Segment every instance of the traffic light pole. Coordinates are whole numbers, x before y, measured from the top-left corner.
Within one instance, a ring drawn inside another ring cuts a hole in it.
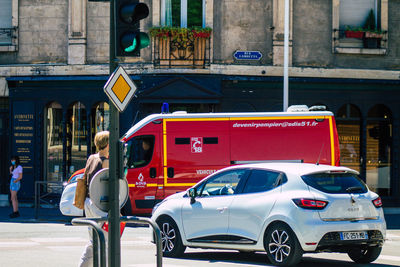
[[[117,174],[120,173],[118,161],[119,124],[119,112],[112,102],[110,101],[109,105],[110,111],[110,126],[109,149],[109,175],[110,173],[109,182],[109,205],[108,220],[109,224],[108,241],[108,266],[113,267],[120,267],[120,229],[119,196],[119,178]],[[116,0],[110,0],[110,35],[109,58],[109,71],[111,75],[117,67],[115,49],[115,34]]]

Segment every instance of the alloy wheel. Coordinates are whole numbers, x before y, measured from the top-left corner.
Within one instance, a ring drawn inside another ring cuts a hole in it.
[[[161,235],[162,242],[163,252],[168,251],[166,252],[170,252],[174,249],[175,245],[176,239],[175,229],[167,222],[166,222],[162,224]]]
[[[276,230],[272,232],[270,241],[268,245],[269,252],[274,258],[276,262],[282,262],[290,255],[291,249],[289,242],[289,236],[286,231],[282,230],[281,231],[277,230]]]

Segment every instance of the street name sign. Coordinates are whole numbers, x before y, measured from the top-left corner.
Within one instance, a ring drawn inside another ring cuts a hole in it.
[[[107,82],[104,87],[104,91],[115,106],[119,111],[119,112],[123,112],[130,101],[134,95],[137,88],[136,86],[124,69],[120,65],[110,76]]]
[[[236,50],[238,51],[235,51],[234,55],[233,55],[236,60],[260,60],[262,57],[262,53],[259,51],[242,51]]]

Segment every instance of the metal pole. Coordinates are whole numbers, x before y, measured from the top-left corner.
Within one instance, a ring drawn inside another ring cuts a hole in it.
[[[106,267],[106,250],[105,237],[100,227],[96,221],[89,219],[85,219],[75,218],[70,222],[74,225],[86,225],[92,227],[93,231],[97,236],[96,242],[100,242],[100,267]],[[94,257],[98,257],[98,253],[97,256],[93,250],[94,256]],[[95,242],[95,239],[92,241]],[[94,238],[94,236],[93,234],[93,238]]]
[[[119,199],[119,183],[117,175],[119,166],[118,161],[118,156],[119,124],[119,112],[111,101],[109,102],[110,112],[110,127],[109,150],[109,175],[110,173],[109,182],[109,205],[108,220],[109,224],[108,253],[108,266],[113,267],[120,267],[120,242]],[[115,24],[116,0],[110,0],[110,39],[109,62],[109,71],[111,75],[117,67],[115,51]]]
[[[288,107],[289,91],[288,71],[289,55],[289,0],[285,0],[285,12],[284,17],[285,15],[284,22],[284,82],[283,103],[283,111],[286,111]]]

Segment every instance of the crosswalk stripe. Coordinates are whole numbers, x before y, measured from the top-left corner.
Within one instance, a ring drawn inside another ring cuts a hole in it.
[[[9,247],[10,248],[19,247],[36,246],[40,245],[40,244],[36,242],[32,242],[26,241],[28,242],[20,241],[13,241],[11,242],[0,242],[0,247],[5,248]]]

